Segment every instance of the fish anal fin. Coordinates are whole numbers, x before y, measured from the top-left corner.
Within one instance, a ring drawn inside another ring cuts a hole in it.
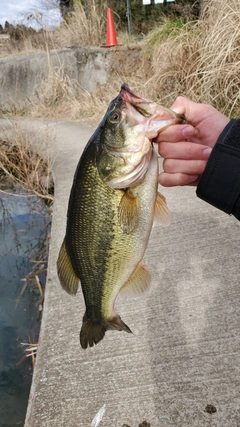
[[[80,344],[83,349],[87,349],[88,346],[92,347],[100,342],[104,338],[106,330],[115,330],[124,331],[129,333],[133,333],[130,329],[122,320],[119,315],[116,315],[110,319],[106,320],[103,319],[97,322],[93,320],[85,313],[82,326],[80,333]]]
[[[75,295],[77,292],[79,285],[79,279],[74,272],[69,256],[66,249],[65,239],[64,238],[59,254],[57,262],[57,270],[59,279],[62,286],[69,294]]]
[[[120,225],[124,233],[129,234],[133,231],[137,223],[138,219],[139,201],[138,196],[135,196],[131,190],[127,189],[124,193],[121,200],[118,210],[118,217]]]
[[[157,196],[155,201],[154,214],[154,220],[159,224],[166,226],[170,224],[171,220],[170,212],[169,211],[166,201],[165,197],[159,192],[157,192]]]
[[[151,276],[144,262],[142,261],[141,261],[125,284],[122,287],[120,291],[121,293],[132,294],[141,294],[145,292],[150,286],[151,282]]]

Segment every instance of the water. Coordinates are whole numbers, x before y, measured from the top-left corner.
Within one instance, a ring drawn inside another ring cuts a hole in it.
[[[46,244],[50,229],[50,219],[47,208],[42,201],[35,197],[10,196],[0,193],[0,427],[10,427],[24,425],[25,417],[33,370],[31,357],[26,357],[25,347],[20,344],[32,342],[37,343],[41,316],[42,296],[40,283],[43,287],[46,279]],[[26,276],[34,270],[40,282],[39,285],[33,273],[26,283]],[[45,263],[43,258],[45,255]]]

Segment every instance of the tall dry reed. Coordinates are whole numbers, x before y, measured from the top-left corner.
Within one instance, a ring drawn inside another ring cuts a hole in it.
[[[53,40],[56,45],[63,47],[88,47],[101,46],[104,42],[106,27],[107,6],[106,2],[100,5],[95,0],[89,1],[88,14],[86,14],[80,1],[74,1],[74,10],[66,22],[64,20],[54,34]]]

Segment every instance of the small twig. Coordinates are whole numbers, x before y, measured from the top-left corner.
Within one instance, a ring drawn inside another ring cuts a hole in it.
[[[43,291],[42,286],[40,282],[39,277],[38,278],[37,274],[35,274],[35,277],[37,284],[40,294],[42,301],[43,299]]]

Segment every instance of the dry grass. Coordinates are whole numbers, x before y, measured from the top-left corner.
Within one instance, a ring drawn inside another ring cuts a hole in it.
[[[106,26],[107,4],[105,3],[101,4],[101,6],[92,0],[91,5],[88,10],[88,16],[87,18],[81,2],[75,1],[74,11],[67,21],[63,21],[59,28],[55,32],[53,36],[53,42],[55,46],[61,46],[61,48],[68,47],[92,47],[96,46],[98,47],[104,44],[105,40]]]
[[[101,90],[99,91],[97,97],[84,90],[80,85],[75,82],[73,83],[67,75],[63,71],[61,67],[57,70],[51,67],[49,69],[48,81],[42,83],[42,89],[39,93],[39,103],[32,107],[30,114],[35,118],[45,118],[50,119],[54,118],[61,119],[63,118],[69,120],[86,122],[93,125],[98,121],[99,117],[106,106],[105,102],[101,98]]]
[[[53,32],[47,29],[43,29],[37,32],[31,29],[31,32],[26,26],[18,26],[9,34],[10,40],[6,42],[1,41],[0,48],[0,58],[12,56],[27,55],[25,54],[35,53],[52,49],[57,48],[54,44],[53,36]]]
[[[238,115],[240,110],[240,100],[239,96],[240,80],[239,68],[240,58],[240,4],[238,0],[210,0],[204,12],[203,19],[191,24],[187,23],[177,30],[174,27],[175,34],[171,33],[165,38],[159,37],[153,47],[152,58],[156,58],[152,63],[151,77],[146,83],[150,91],[161,94],[162,100],[173,101],[179,93],[185,95],[196,101],[210,103],[230,115]],[[148,47],[152,37],[156,37],[154,33],[148,38]]]
[[[45,200],[46,202],[51,203],[53,199],[53,183],[51,173],[51,167],[52,161],[50,153],[46,156],[46,145],[46,141],[41,141],[33,140],[27,130],[22,128],[17,122],[13,122],[12,125],[13,130],[10,138],[6,133],[6,137],[0,141],[0,178],[26,190],[35,195]]]

